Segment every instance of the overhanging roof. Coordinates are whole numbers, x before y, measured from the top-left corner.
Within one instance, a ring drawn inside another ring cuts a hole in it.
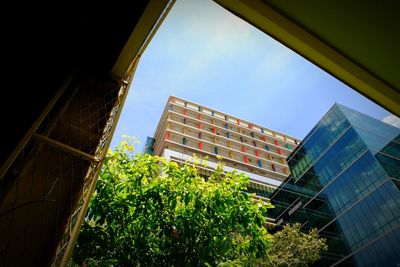
[[[11,130],[3,131],[4,144],[0,158],[0,162],[4,161],[12,151],[68,77],[74,72],[80,75],[92,76],[101,80],[106,80],[112,75],[119,79],[124,75],[138,53],[145,40],[170,1],[166,0],[139,0],[124,2],[97,2],[93,5],[84,5],[76,2],[62,1],[55,5],[34,3],[16,4],[6,8],[5,12],[16,20],[10,21],[4,36],[4,42],[6,46],[3,50],[10,58],[10,62],[3,61],[3,65],[10,73],[4,75],[6,81],[12,81],[12,86],[4,86],[0,94],[0,113],[9,115],[2,117],[2,125]]]
[[[400,68],[400,37],[398,28],[400,24],[399,7],[400,3],[396,1],[320,1],[316,0],[298,1],[256,0],[214,0],[220,5],[252,24],[317,65],[362,94],[393,113],[400,117],[400,76],[397,72]]]
[[[2,150],[0,157],[0,250],[0,266],[66,266],[81,223],[84,218],[93,189],[112,135],[126,96],[128,85],[141,54],[173,2],[169,0],[138,0],[123,3],[113,2],[97,2],[85,7],[83,3],[64,1],[54,4],[26,3],[7,6],[5,13],[14,20],[8,20],[7,29],[3,35],[6,46],[3,50],[11,58],[10,62],[2,61],[9,72],[2,81],[13,81],[11,86],[3,86],[0,109],[3,129]]]

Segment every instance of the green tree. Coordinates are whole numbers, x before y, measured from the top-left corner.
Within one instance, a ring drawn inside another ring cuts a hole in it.
[[[159,157],[147,155],[134,155],[132,143],[128,140],[122,142],[116,150],[108,153],[86,218],[73,253],[73,260],[76,264],[92,266],[213,266],[222,265],[253,266],[261,262],[268,262],[267,254],[272,242],[272,236],[268,234],[264,226],[267,209],[273,207],[270,203],[256,200],[245,191],[250,178],[236,172],[225,173],[220,165],[214,174],[206,180],[199,176],[197,170],[198,164],[194,162],[182,166]]]
[[[286,267],[284,266],[302,267],[315,262],[320,259],[321,252],[327,250],[326,239],[319,237],[316,229],[312,229],[308,234],[300,231],[301,225],[297,223],[292,225],[285,225],[282,231],[277,232],[273,236],[274,243],[269,252],[270,261],[273,266]]]

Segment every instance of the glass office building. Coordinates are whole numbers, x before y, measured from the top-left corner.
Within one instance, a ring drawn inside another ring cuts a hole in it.
[[[291,174],[278,188],[271,197],[272,202],[276,207],[272,212],[278,226],[288,223],[300,222],[304,229],[317,228],[321,236],[327,238],[328,251],[323,254],[323,259],[315,266],[400,266],[400,129],[343,106],[335,104],[311,131],[296,149],[291,153],[287,159]]]

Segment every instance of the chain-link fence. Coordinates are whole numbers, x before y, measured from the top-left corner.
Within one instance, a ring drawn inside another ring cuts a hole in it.
[[[83,218],[85,209],[84,205],[88,202],[98,174],[115,122],[116,117],[121,108],[120,99],[126,95],[126,84],[113,81],[99,82],[93,79],[74,77],[52,103],[41,120],[37,122],[26,142],[0,181],[0,227],[3,231],[0,235],[0,266],[47,266],[52,264],[57,266],[64,260],[63,256],[67,249],[72,250],[71,237],[76,238],[79,228],[76,223],[79,217]]]

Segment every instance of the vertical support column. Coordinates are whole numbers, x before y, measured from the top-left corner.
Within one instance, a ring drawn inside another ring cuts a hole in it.
[[[198,129],[202,129],[202,123],[200,122],[198,122]],[[202,121],[202,115],[200,114],[198,114],[198,120],[201,121]]]
[[[215,126],[213,129],[214,141],[215,145],[217,142],[217,138],[216,137],[217,131]],[[212,122],[213,120],[213,124],[215,124],[215,120],[213,118]]]
[[[288,167],[287,169],[285,166],[284,171],[286,175],[289,175]]]
[[[261,169],[263,166],[262,167],[262,162],[259,158],[258,163],[258,165]]]

